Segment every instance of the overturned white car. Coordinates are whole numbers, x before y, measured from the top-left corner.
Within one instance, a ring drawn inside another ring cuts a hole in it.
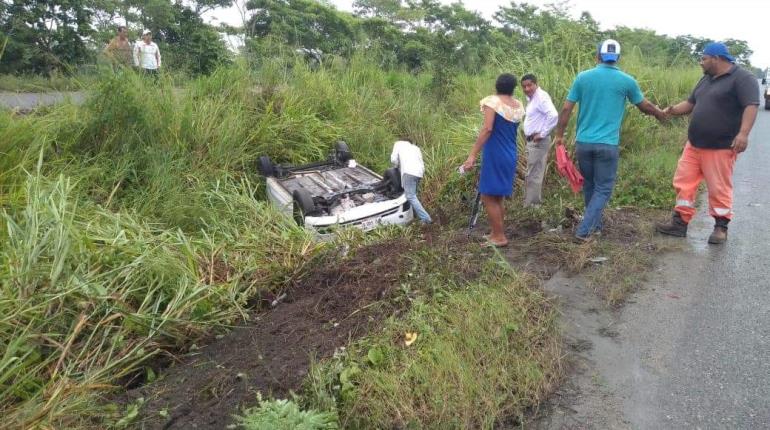
[[[332,233],[335,228],[351,226],[365,230],[370,230],[382,224],[404,225],[412,221],[413,213],[401,187],[400,172],[396,168],[387,169],[382,176],[356,163],[346,143],[337,141],[334,150],[327,160],[298,166],[275,164],[266,155],[259,158],[259,171],[266,179],[268,200],[284,213],[293,217],[297,223],[322,235]]]

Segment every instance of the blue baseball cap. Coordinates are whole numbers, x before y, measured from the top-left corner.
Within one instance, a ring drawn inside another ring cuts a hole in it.
[[[599,44],[597,50],[598,54],[603,62],[616,62],[620,55],[620,44],[616,41],[612,39],[608,39]]]
[[[735,61],[735,57],[731,56],[726,45],[723,43],[718,42],[708,43],[701,54],[717,57],[722,57],[732,63],[736,62]]]

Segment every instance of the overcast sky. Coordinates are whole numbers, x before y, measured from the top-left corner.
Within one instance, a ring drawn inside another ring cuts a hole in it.
[[[770,66],[770,0],[732,0],[728,1],[708,0],[569,0],[572,11],[576,17],[583,11],[588,11],[600,24],[603,30],[621,25],[636,28],[645,28],[671,36],[688,34],[718,40],[730,38],[746,40],[754,53],[751,59],[754,65],[762,68]],[[463,1],[469,9],[476,9],[489,19],[501,5],[509,5],[510,1],[497,0]],[[222,21],[240,25],[240,18],[235,9],[217,12],[216,17]],[[353,0],[331,0],[339,9],[351,11]],[[554,1],[530,0],[527,3],[542,7]],[[440,0],[446,4],[453,1]]]

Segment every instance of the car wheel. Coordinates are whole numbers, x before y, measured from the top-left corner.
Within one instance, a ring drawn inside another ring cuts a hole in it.
[[[304,226],[305,220],[305,216],[315,212],[315,204],[309,192],[303,189],[299,189],[292,192],[293,202],[293,217],[299,226]]]
[[[765,101],[764,109],[766,110],[770,110],[770,101],[768,100]]]
[[[260,156],[258,164],[258,170],[260,174],[266,177],[270,177],[275,175],[275,166],[271,161],[270,157],[266,156]]]
[[[335,161],[340,165],[346,165],[349,160],[352,159],[352,154],[346,142],[342,141],[338,141],[335,145]]]
[[[383,177],[388,184],[387,188],[389,192],[394,193],[398,193],[403,192],[401,181],[401,176],[400,172],[398,168],[389,168],[384,172]]]

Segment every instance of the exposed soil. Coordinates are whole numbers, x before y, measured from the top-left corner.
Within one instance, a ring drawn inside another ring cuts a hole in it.
[[[237,328],[204,348],[184,358],[157,382],[128,392],[130,400],[143,397],[147,400],[142,410],[142,426],[147,429],[223,429],[233,422],[232,415],[239,413],[242,407],[255,403],[257,393],[278,398],[285,398],[300,387],[313,359],[331,357],[337,348],[371,331],[380,320],[397,311],[384,301],[398,285],[400,275],[410,267],[405,259],[412,247],[407,241],[394,241],[361,248],[353,256],[340,261],[325,261],[305,278],[274,296],[264,298],[263,304],[279,302],[275,308],[255,313],[248,324]]]

